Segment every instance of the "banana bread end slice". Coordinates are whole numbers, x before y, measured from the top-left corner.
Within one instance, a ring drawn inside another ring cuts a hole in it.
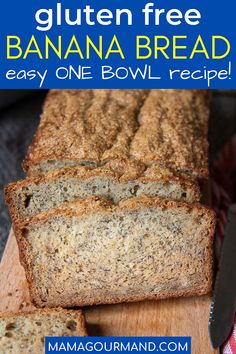
[[[84,318],[82,311],[66,310],[58,308],[56,309],[41,309],[28,313],[4,313],[0,314],[0,352],[10,354],[22,353],[26,354],[39,353],[44,353],[44,346],[45,336],[85,336],[87,335]]]

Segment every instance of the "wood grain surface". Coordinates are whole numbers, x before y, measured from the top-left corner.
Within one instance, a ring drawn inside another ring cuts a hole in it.
[[[86,320],[89,335],[116,336],[192,336],[192,354],[215,354],[219,352],[212,350],[208,335],[208,321],[210,302],[210,297],[195,297],[191,298],[172,299],[161,301],[154,301],[126,304],[99,306],[95,306],[85,309]],[[18,250],[14,234],[11,232],[0,267],[0,312],[15,311],[27,311],[34,308],[30,301],[27,284],[23,268],[20,264],[19,259]]]

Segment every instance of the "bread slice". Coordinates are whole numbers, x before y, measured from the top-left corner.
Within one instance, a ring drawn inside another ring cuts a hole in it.
[[[181,296],[201,295],[210,292],[212,284],[212,245],[215,221],[214,212],[206,207],[200,205],[160,199],[155,197],[136,197],[123,201],[116,205],[103,198],[92,197],[87,199],[64,204],[59,208],[49,211],[15,224],[15,232],[19,246],[21,262],[25,269],[33,302],[39,307],[52,307],[59,306],[66,307],[156,299]]]
[[[125,159],[139,161],[146,168],[154,163],[190,174],[195,177],[204,178],[208,177],[208,149],[207,134],[209,107],[209,94],[205,91],[191,90],[65,90],[51,90],[46,100],[40,125],[26,157],[24,167],[28,174],[35,174],[67,166],[84,165],[94,167],[99,167],[110,161]]]
[[[84,317],[81,311],[75,311],[59,309],[43,309],[28,313],[4,313],[0,315],[0,353],[11,354],[23,354],[44,353],[44,341],[45,336],[85,336],[87,335],[85,327]]]
[[[110,199],[115,203],[133,196],[138,196],[143,194],[163,197],[173,199],[181,199],[190,202],[199,201],[200,197],[200,190],[197,182],[190,179],[188,180],[177,173],[174,173],[167,169],[153,168],[149,168],[140,176],[137,172],[131,171],[128,168],[122,171],[114,171],[107,167],[97,168],[93,169],[80,166],[71,168],[69,167],[49,172],[43,176],[30,178],[9,184],[5,189],[5,197],[13,220],[22,219],[26,217],[36,215],[44,211],[57,207],[62,203],[66,201],[72,201],[78,198],[86,198],[93,195],[98,196],[104,196]]]

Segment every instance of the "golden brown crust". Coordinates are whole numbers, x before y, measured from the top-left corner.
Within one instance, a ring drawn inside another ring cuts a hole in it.
[[[26,280],[27,280],[29,287],[29,293],[32,303],[37,307],[44,307],[36,305],[36,303],[35,299],[37,299],[36,283],[33,275],[33,271],[31,265],[30,267],[29,260],[27,254],[27,242],[25,238],[23,236],[23,230],[25,229],[20,229],[17,224],[13,224],[13,228],[19,250],[19,260],[25,271]]]
[[[18,181],[10,183],[5,189],[7,191],[12,191],[21,187],[23,187],[30,183],[38,184],[53,181],[63,176],[67,178],[73,177],[83,180],[87,179],[91,177],[108,177],[115,180],[119,182],[126,182],[132,180],[138,180],[144,182],[175,182],[179,182],[184,184],[189,187],[191,187],[197,184],[196,180],[185,174],[182,174],[173,170],[169,168],[161,167],[157,165],[152,166],[142,170],[142,174],[139,170],[132,168],[132,172],[125,162],[122,162],[122,170],[120,166],[115,169],[110,163],[98,168],[93,168],[84,166],[66,167],[58,169],[52,170],[44,174],[36,176],[30,176],[23,180]]]
[[[139,124],[136,119],[139,110],[148,92],[144,90],[52,90],[49,94],[44,106],[44,110],[39,128],[25,160],[24,166],[27,171],[32,166],[47,160],[64,160],[81,162],[86,161],[92,161],[95,165],[119,157],[127,157],[130,141]]]
[[[152,90],[144,104],[140,112],[140,126],[132,141],[131,148],[131,155],[146,164],[150,164],[154,161],[165,162],[167,166],[176,167],[177,170],[188,171],[192,171],[197,175],[202,175],[207,178],[208,172],[208,145],[207,141],[209,108],[208,105],[208,96],[205,91],[173,90],[162,91],[160,90]]]
[[[145,207],[153,207],[157,206],[163,208],[181,208],[188,212],[192,210],[203,213],[209,216],[209,223],[208,228],[206,231],[206,236],[208,240],[208,257],[207,261],[209,265],[208,281],[199,288],[178,292],[174,291],[165,293],[159,296],[130,296],[114,297],[110,298],[106,297],[100,301],[96,301],[85,299],[83,303],[80,303],[80,306],[109,303],[130,302],[134,302],[144,300],[152,300],[173,297],[185,296],[202,295],[209,293],[212,289],[213,269],[213,241],[216,219],[214,211],[211,209],[198,203],[191,204],[183,202],[170,200],[165,200],[155,197],[143,197],[136,197],[120,202],[119,205],[113,205],[110,201],[103,198],[91,197],[84,201],[78,200],[71,203],[65,203],[62,207],[42,213],[34,217],[28,218],[22,222],[19,222],[14,225],[14,229],[20,252],[20,261],[26,272],[26,277],[29,284],[30,294],[32,300],[35,305],[39,307],[44,307],[45,305],[38,297],[36,286],[36,281],[34,277],[32,269],[29,263],[27,239],[24,236],[24,230],[30,225],[41,223],[53,217],[62,215],[69,216],[79,216],[83,218],[88,214],[102,212],[112,212],[120,210],[132,210]],[[69,305],[65,303],[61,303],[60,306],[66,307],[79,306],[76,302]]]
[[[208,177],[208,162],[207,158],[208,152],[207,134],[208,112],[208,96],[205,91],[191,90],[151,90],[150,92],[142,90],[52,90],[49,94],[44,107],[44,111],[40,125],[26,157],[24,167],[28,173],[39,172],[44,163],[52,163],[59,162],[77,164],[90,163],[97,167],[116,160],[126,159],[145,166],[145,169],[153,163],[157,163],[202,178]]]
[[[83,336],[87,336],[88,335],[86,329],[85,322],[85,318],[83,312],[80,310],[69,310],[58,307],[56,308],[44,308],[23,312],[24,311],[18,312],[6,312],[0,313],[0,319],[5,319],[15,317],[24,317],[27,315],[49,315],[49,316],[54,314],[57,315],[70,315],[75,317],[76,315],[76,319],[80,326],[77,333],[75,331],[75,335]]]
[[[90,299],[85,299],[84,302],[79,305],[83,307],[88,306],[108,304],[128,303],[144,301],[160,300],[164,299],[173,298],[183,297],[202,296],[211,293],[212,289],[212,277],[211,275],[209,282],[205,285],[200,288],[198,286],[194,289],[182,291],[164,292],[160,295],[145,296],[139,295],[134,295],[110,297],[104,296],[104,298],[99,301],[93,301]],[[31,288],[31,299],[36,307],[40,308],[44,308],[45,304],[39,299],[37,293]],[[61,306],[65,308],[75,307],[79,304],[75,301],[74,303],[70,303],[70,306],[66,303],[61,303]],[[50,305],[45,305],[50,309]]]

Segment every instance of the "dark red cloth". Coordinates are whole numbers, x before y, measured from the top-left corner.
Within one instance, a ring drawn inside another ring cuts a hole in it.
[[[227,212],[230,205],[231,204],[236,202],[236,135],[231,140],[222,150],[219,154],[213,165],[211,173],[212,177],[212,201],[213,207],[216,212],[217,216],[217,223],[215,245],[216,257],[218,261],[219,259],[222,244],[224,237],[225,229],[227,222]],[[222,349],[222,354],[236,354],[236,316],[235,318],[234,327],[232,332],[226,343]],[[235,238],[236,236],[236,229],[235,231]]]

